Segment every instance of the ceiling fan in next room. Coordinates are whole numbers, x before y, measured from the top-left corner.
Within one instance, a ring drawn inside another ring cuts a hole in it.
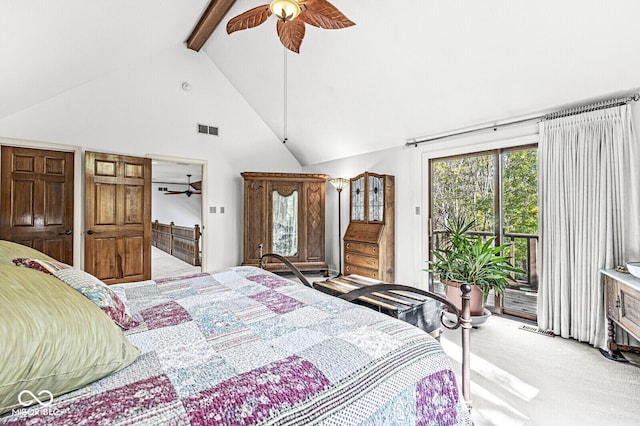
[[[188,197],[191,197],[193,195],[201,195],[201,181],[190,183],[191,174],[187,174],[188,180],[187,189],[184,191],[169,191],[165,192],[165,195],[173,195],[184,194]],[[192,187],[195,190],[191,190]]]
[[[282,43],[286,48],[299,54],[301,44],[305,34],[305,23],[324,29],[340,29],[356,25],[350,20],[332,4],[325,0],[274,0],[270,3],[253,8],[229,20],[227,27],[228,34],[241,30],[255,27],[265,22],[272,14],[277,16],[277,32]]]

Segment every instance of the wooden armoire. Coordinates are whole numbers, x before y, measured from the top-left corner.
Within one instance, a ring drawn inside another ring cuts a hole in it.
[[[350,222],[344,236],[344,275],[354,274],[387,282],[394,282],[395,250],[394,199],[394,176],[366,172],[350,179]]]
[[[329,176],[320,174],[275,173],[243,172],[244,184],[244,254],[243,265],[259,266],[261,254],[274,253],[286,257],[300,270],[306,272],[319,272],[326,275],[329,271],[325,258],[325,183]],[[266,269],[275,272],[287,272],[286,266],[275,259],[267,259]]]

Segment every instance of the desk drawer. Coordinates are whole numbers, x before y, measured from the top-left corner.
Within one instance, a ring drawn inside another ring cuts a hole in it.
[[[356,265],[345,263],[345,275],[354,274],[369,278],[379,279],[379,275],[378,270],[362,267]]]
[[[619,288],[620,296],[620,304],[619,321],[630,333],[636,337],[640,336],[640,292],[628,286]]]
[[[345,241],[344,248],[345,253],[348,252],[352,252],[361,254],[377,256],[378,254],[378,245],[376,244],[360,243],[362,242]]]
[[[345,255],[345,264],[349,264],[378,270],[379,262],[377,257],[366,256],[354,253],[346,252]]]

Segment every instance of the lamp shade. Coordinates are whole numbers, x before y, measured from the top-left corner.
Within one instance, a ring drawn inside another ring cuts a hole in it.
[[[335,190],[341,191],[349,184],[349,180],[344,178],[331,178],[333,179],[329,179],[329,182],[337,189]]]
[[[296,18],[300,14],[301,10],[300,6],[296,0],[273,0],[270,4],[270,11],[280,19],[286,21],[290,21]]]

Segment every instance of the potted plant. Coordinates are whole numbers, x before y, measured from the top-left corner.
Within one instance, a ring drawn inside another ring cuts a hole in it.
[[[466,283],[472,286],[471,299],[471,316],[483,316],[484,305],[491,290],[497,295],[502,295],[509,281],[513,281],[512,273],[525,273],[511,265],[509,257],[503,255],[504,250],[508,248],[510,244],[505,244],[495,247],[494,244],[496,237],[491,237],[484,241],[481,236],[471,236],[467,234],[474,224],[463,219],[454,217],[449,220],[445,227],[449,239],[445,246],[432,250],[433,260],[427,261],[430,267],[424,271],[435,273],[446,287],[448,299],[457,306],[461,306],[459,292],[454,290],[462,283]]]

